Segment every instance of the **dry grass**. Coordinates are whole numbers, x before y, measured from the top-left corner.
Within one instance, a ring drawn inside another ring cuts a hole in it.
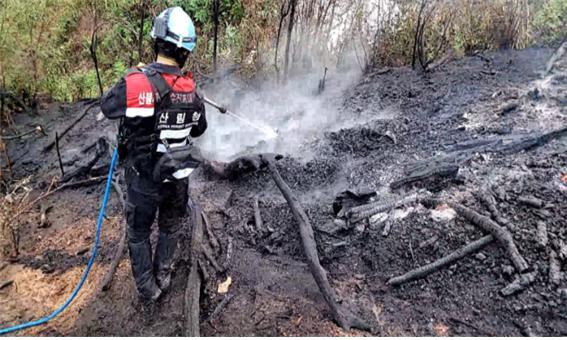
[[[15,183],[9,190],[8,193],[0,197],[0,243],[1,257],[9,257],[14,258],[18,256],[19,252],[19,230],[18,219],[23,213],[27,212],[38,202],[53,192],[55,182],[55,178],[53,178],[46,192],[38,196],[34,199],[30,198],[32,190],[30,183],[31,177],[27,177]]]
[[[6,325],[12,325],[25,320],[34,320],[45,316],[51,313],[57,308],[64,303],[74,289],[84,270],[85,266],[77,266],[63,273],[55,275],[44,274],[39,270],[28,268],[21,265],[12,265],[3,270],[2,276],[9,280],[13,280],[14,284],[0,293],[0,323]],[[25,331],[18,335],[37,335],[48,329],[56,329],[60,333],[65,334],[72,329],[81,309],[88,305],[98,292],[97,288],[108,266],[99,264],[94,266],[86,282],[75,300],[66,311],[47,325],[43,325]]]
[[[54,274],[44,274],[41,269],[35,269],[18,264],[12,264],[2,270],[1,277],[6,280],[14,280],[13,285],[0,291],[0,324],[12,325],[25,321],[38,319],[51,313],[65,302],[75,288],[85,269],[84,265],[75,266],[62,272],[58,271]],[[31,247],[24,252],[29,256],[38,256],[48,250],[53,249],[66,252],[74,257],[80,249],[91,246],[94,239],[96,220],[82,217],[78,222],[60,228],[49,230],[41,236],[37,235]],[[55,330],[61,334],[68,334],[76,325],[80,311],[90,305],[100,291],[100,284],[110,264],[95,263],[83,287],[71,305],[59,316],[47,324],[23,331],[18,335],[34,336],[39,335],[46,331]],[[115,216],[105,223],[107,232],[102,235],[104,239],[117,238],[118,224],[121,220],[121,216]],[[119,267],[120,275],[128,272],[127,260],[123,260]],[[90,256],[88,251],[84,256]]]

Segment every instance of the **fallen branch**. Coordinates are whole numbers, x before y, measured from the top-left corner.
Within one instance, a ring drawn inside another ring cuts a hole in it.
[[[59,134],[59,138],[61,138],[67,134],[71,129],[87,115],[90,110],[91,109],[99,104],[98,98],[97,100],[93,100],[76,119],[71,123]],[[43,152],[46,152],[52,149],[56,142],[55,137],[51,142],[44,147]]]
[[[431,263],[413,270],[403,275],[392,278],[386,282],[388,285],[397,286],[405,283],[423,278],[443,268],[448,266],[469,255],[478,251],[495,240],[492,235],[488,235],[470,243],[464,247],[457,250]]]
[[[352,328],[357,328],[363,330],[369,330],[370,326],[343,306],[338,303],[334,292],[330,285],[326,275],[326,271],[321,266],[314,237],[313,229],[306,214],[302,208],[297,198],[294,196],[289,187],[282,178],[273,162],[269,160],[264,160],[263,164],[266,164],[276,184],[282,193],[299,225],[299,230],[306,258],[311,272],[322,294],[330,308],[335,320],[343,329],[348,330]]]
[[[219,265],[214,256],[211,250],[204,242],[201,246],[202,253],[209,262],[218,273],[222,273],[226,271],[225,270],[221,265]]]
[[[524,290],[532,284],[535,280],[537,272],[533,272],[525,273],[521,275],[515,280],[507,286],[500,291],[503,296],[508,296]]]
[[[535,148],[540,147],[548,143],[553,140],[559,139],[563,137],[567,136],[567,127],[563,127],[563,128],[545,133],[537,134],[532,134],[512,139],[512,141],[503,140],[503,143],[494,151],[501,152],[507,154],[511,154],[519,152],[525,150],[529,150]]]
[[[190,268],[184,298],[185,323],[184,336],[189,337],[200,337],[200,307],[199,305],[202,280],[199,274],[199,259],[202,247],[203,234],[203,230],[201,212],[201,208],[198,203],[193,203],[191,208],[193,228],[192,227]]]
[[[373,203],[349,209],[346,214],[347,217],[351,223],[355,223],[368,217],[384,212],[389,211],[406,204],[414,203],[423,198],[423,197],[416,193],[405,197],[398,201],[391,202],[385,203]]]
[[[56,144],[56,150],[57,156],[62,178],[66,177],[65,176],[64,168],[61,156],[59,144],[59,136],[57,132],[56,133],[56,140],[55,138]]]
[[[58,191],[66,189],[71,189],[76,188],[93,185],[93,184],[97,184],[103,181],[108,177],[105,176],[98,176],[100,177],[95,177],[83,180],[72,182],[66,183],[59,186],[50,193],[51,194]]]
[[[492,137],[481,140],[474,140],[457,144],[447,155],[432,157],[413,164],[407,167],[406,171],[409,175],[405,178],[391,183],[390,187],[394,189],[413,182],[436,176],[444,177],[456,175],[459,166],[470,159],[476,154],[481,153],[494,153],[513,154],[524,150],[528,150],[542,146],[551,141],[557,139],[567,136],[567,127],[545,133],[534,133],[496,138]]]
[[[235,294],[227,294],[223,299],[217,306],[214,310],[206,320],[207,321],[212,323],[215,318],[220,312],[235,296]]]
[[[405,185],[411,184],[415,182],[425,180],[431,178],[445,178],[443,177],[454,178],[458,174],[459,166],[452,164],[441,164],[436,166],[429,166],[422,170],[412,172],[407,176],[401,179],[395,181],[390,184],[390,188],[395,189],[399,188]]]
[[[205,212],[203,210],[201,213],[204,224],[205,230],[207,234],[209,240],[212,246],[214,251],[217,252],[219,251],[220,247],[219,243],[216,237],[212,231],[209,221]]]
[[[427,66],[425,70],[427,72],[431,72],[435,70],[437,68],[445,64],[450,61],[454,58],[454,53],[453,49],[449,49],[445,55],[443,57]]]
[[[500,226],[490,219],[462,205],[453,203],[448,203],[448,205],[454,209],[457,213],[484,231],[493,235],[505,249],[510,259],[519,273],[524,273],[530,268],[526,261],[521,255],[518,250],[510,233],[504,228]]]
[[[492,218],[499,224],[507,226],[513,230],[513,227],[510,222],[510,221],[502,217],[496,206],[495,200],[492,194],[485,190],[477,194],[477,198],[486,206],[491,214]]]
[[[23,133],[17,135],[7,136],[1,136],[1,139],[4,140],[11,140],[16,139],[35,133],[39,133],[45,135],[45,133],[43,129],[39,124],[37,127],[33,129]]]

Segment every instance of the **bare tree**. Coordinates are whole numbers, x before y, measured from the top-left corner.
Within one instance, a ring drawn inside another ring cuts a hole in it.
[[[289,63],[290,51],[291,41],[294,24],[296,7],[297,5],[297,0],[290,0],[290,10],[288,28],[287,33],[287,37],[285,53],[284,70],[284,79],[287,79],[289,74]]]
[[[279,43],[281,36],[281,32],[283,25],[283,23],[285,19],[289,13],[290,9],[290,2],[284,0],[282,3],[280,10],[280,15],[279,26],[278,26],[276,42],[275,49],[274,66],[276,70],[276,74],[278,82],[279,82],[279,76],[278,57]]]
[[[415,69],[416,63],[416,59],[420,57],[418,57],[419,49],[418,45],[422,44],[423,31],[425,27],[425,20],[423,17],[425,8],[426,8],[428,0],[421,0],[420,7],[418,15],[416,24],[414,40],[412,56],[412,69]]]
[[[93,25],[93,29],[91,37],[91,41],[89,49],[94,65],[99,89],[100,97],[102,97],[103,93],[103,88],[101,79],[98,65],[98,61],[96,51],[98,43],[97,34],[97,30],[99,29],[98,22],[98,11],[96,6],[96,2],[93,2],[94,18]]]

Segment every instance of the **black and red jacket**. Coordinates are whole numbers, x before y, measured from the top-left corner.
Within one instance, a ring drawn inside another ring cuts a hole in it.
[[[181,147],[191,143],[191,139],[202,135],[207,127],[204,103],[196,93],[196,86],[191,74],[182,72],[178,67],[154,63],[139,69],[133,69],[102,97],[101,110],[108,119],[122,119],[119,138],[126,140],[126,159],[141,173],[150,173],[152,167],[163,153],[169,148]],[[184,178],[189,171],[182,171],[178,178]],[[163,88],[167,88],[164,94]],[[162,85],[160,90],[160,80]]]

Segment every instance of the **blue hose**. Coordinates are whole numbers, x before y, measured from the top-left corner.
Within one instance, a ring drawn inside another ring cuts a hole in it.
[[[2,335],[32,327],[34,327],[46,323],[54,318],[66,309],[72,302],[84,284],[96,257],[100,234],[101,233],[103,218],[104,220],[106,206],[110,195],[110,190],[112,181],[112,177],[118,156],[117,149],[115,149],[112,158],[110,168],[108,174],[105,191],[101,208],[99,213],[96,232],[95,239],[90,258],[83,274],[77,286],[64,304],[47,316],[37,320],[6,328],[0,329],[0,335]]]

